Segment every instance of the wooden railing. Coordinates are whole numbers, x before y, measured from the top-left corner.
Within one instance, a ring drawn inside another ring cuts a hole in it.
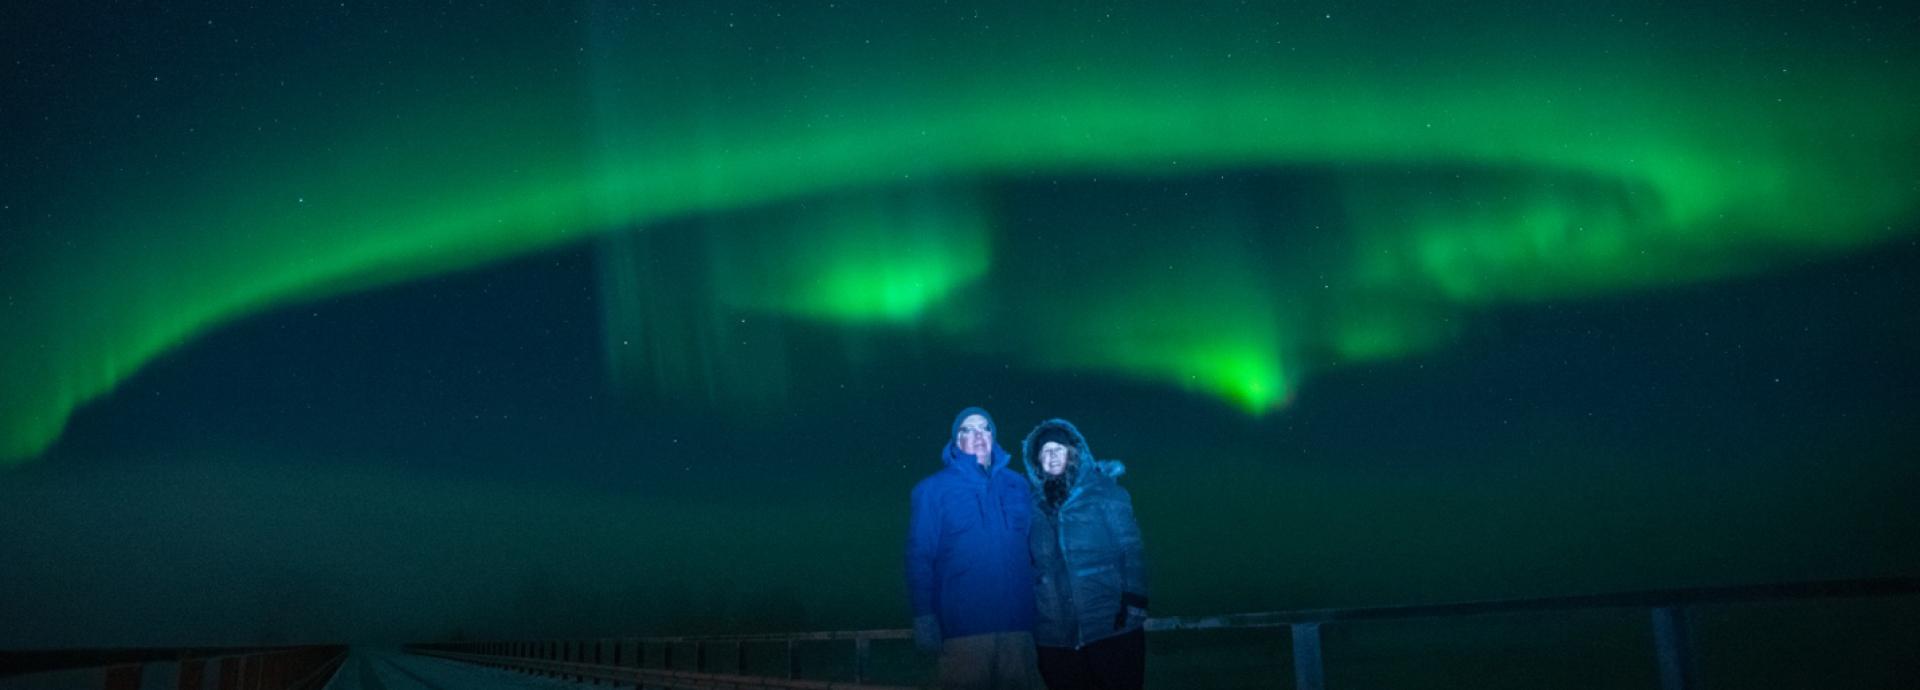
[[[885,629],[799,633],[445,643],[413,645],[410,651],[523,672],[596,682],[606,681],[646,688],[881,688],[870,684],[873,640],[911,640],[910,629]],[[1645,609],[1662,690],[1694,690],[1700,687],[1689,623],[1691,609],[1698,606],[1826,599],[1909,596],[1920,594],[1920,578],[1882,578],[1745,586],[1689,588],[1588,595],[1408,605],[1153,618],[1145,626],[1150,635],[1179,631],[1290,628],[1295,687],[1301,690],[1326,690],[1321,630],[1326,626],[1352,622],[1466,617],[1533,612],[1567,612],[1603,609]],[[796,642],[847,641],[852,662],[851,678],[842,681],[802,680],[795,646]],[[753,675],[737,672],[747,667],[748,645],[784,647],[782,675]],[[693,668],[675,670],[674,650],[691,646]],[[712,672],[718,655],[732,655],[733,674]]]
[[[0,651],[0,678],[20,678],[23,684],[33,676],[47,676],[63,687],[139,690],[151,666],[171,666],[172,687],[181,690],[313,690],[326,685],[345,658],[345,646],[308,646],[280,648],[135,648],[26,651]]]

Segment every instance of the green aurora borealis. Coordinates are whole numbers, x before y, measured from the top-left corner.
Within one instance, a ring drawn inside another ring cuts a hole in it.
[[[80,59],[58,31],[8,50],[55,67],[15,75],[0,283],[6,298],[0,357],[0,463],[27,462],[59,439],[69,415],[173,348],[248,314],[604,236],[629,268],[608,274],[609,350],[621,327],[653,341],[652,360],[606,354],[612,376],[661,388],[712,386],[682,373],[706,322],[742,315],[869,328],[917,329],[946,344],[1032,369],[1091,372],[1194,390],[1259,415],[1283,406],[1303,379],[1332,364],[1393,359],[1445,345],[1477,308],[1622,293],[1748,275],[1859,250],[1910,232],[1920,214],[1920,79],[1910,20],[1791,5],[1407,8],[1203,5],[1035,9],[1022,2],[932,9],[900,4],[792,9],[752,3],[705,3],[672,12],[594,5],[574,12],[340,9],[284,21],[235,11],[208,19],[163,11]],[[1129,226],[1087,231],[1130,238],[1060,272],[1010,266],[994,195],[1003,180],[1193,180],[1251,169],[1316,179],[1337,225],[1291,226],[1240,209],[1263,190],[1238,188],[1197,214],[1137,213]],[[666,293],[675,255],[648,255],[647,229],[675,222],[701,226],[702,294]],[[778,398],[778,376],[740,382],[718,398]],[[1261,237],[1317,235],[1321,252],[1291,253]],[[965,298],[1001,294],[993,322],[966,316]]]
[[[0,16],[0,650],[613,636],[899,628],[909,621],[900,550],[913,484],[936,468],[954,410],[991,409],[1009,446],[1041,419],[1071,418],[1101,458],[1125,460],[1160,617],[1918,575],[1920,571],[1920,70],[1914,7],[1780,3],[1128,4],[969,2],[348,3],[13,3]],[[1645,611],[1328,627],[1331,686],[1504,688],[1653,686]],[[1706,683],[1715,687],[1920,687],[1906,658],[1920,642],[1920,598],[1697,611]],[[1267,685],[1286,674],[1287,631],[1153,637],[1152,687]]]

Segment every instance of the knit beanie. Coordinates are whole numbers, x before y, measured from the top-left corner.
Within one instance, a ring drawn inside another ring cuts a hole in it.
[[[960,426],[967,417],[977,414],[981,416],[986,420],[989,432],[995,431],[997,427],[991,415],[984,409],[976,406],[963,409],[954,419],[950,433],[949,440],[957,439]]]

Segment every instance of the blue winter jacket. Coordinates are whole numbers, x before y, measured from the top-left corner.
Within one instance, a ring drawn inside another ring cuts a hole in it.
[[[1118,461],[1096,461],[1079,431],[1066,420],[1052,419],[1039,425],[1022,444],[1024,463],[1036,500],[1029,542],[1036,576],[1034,594],[1038,611],[1033,634],[1038,645],[1078,649],[1099,640],[1140,629],[1142,621],[1125,616],[1126,606],[1146,609],[1148,592],[1142,542],[1129,495],[1114,479],[1125,471]],[[1066,430],[1077,446],[1078,462],[1067,469],[1074,477],[1063,503],[1051,514],[1037,501],[1044,501],[1044,480],[1034,439],[1049,426]]]
[[[1031,631],[1034,616],[1032,578],[1027,535],[1032,513],[1027,481],[1008,467],[1010,456],[996,444],[991,468],[984,472],[973,456],[965,455],[950,441],[942,454],[946,467],[918,483],[912,493],[912,512],[906,548],[906,578],[914,616],[936,614],[944,639],[990,633]]]

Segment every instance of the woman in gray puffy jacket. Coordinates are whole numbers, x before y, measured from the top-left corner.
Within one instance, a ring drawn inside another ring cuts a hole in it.
[[[1036,616],[1034,631],[1041,674],[1050,690],[1074,688],[1139,689],[1144,684],[1147,589],[1140,534],[1128,493],[1115,481],[1125,470],[1118,461],[1096,461],[1079,431],[1066,420],[1052,419],[1038,425],[1023,442],[1022,453],[1036,506],[1028,537],[1035,575]]]

